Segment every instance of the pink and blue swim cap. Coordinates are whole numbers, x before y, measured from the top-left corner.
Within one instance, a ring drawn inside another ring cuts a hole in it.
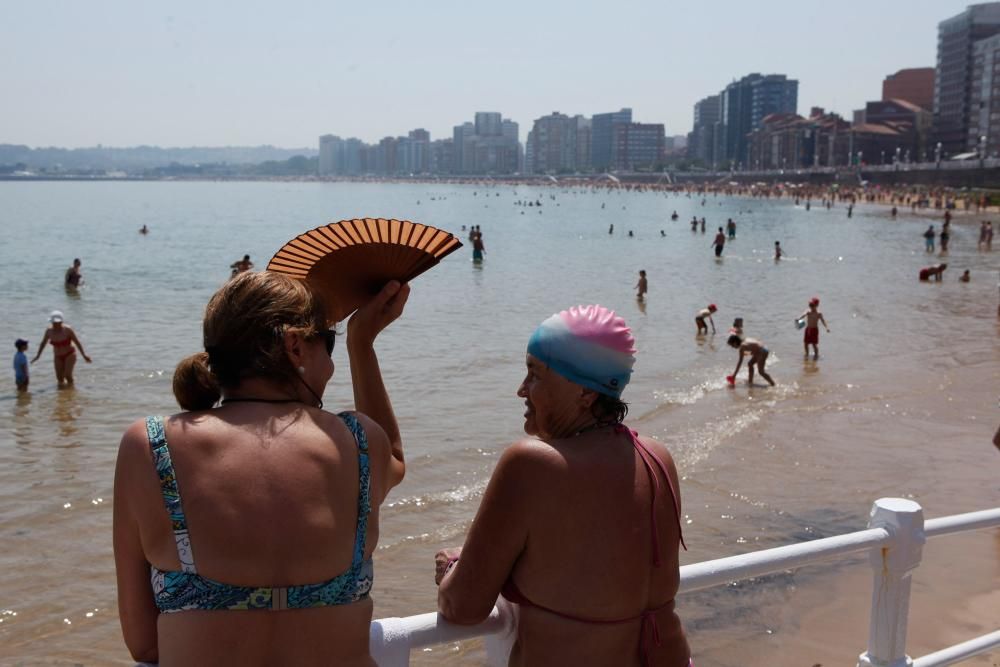
[[[623,319],[599,304],[573,307],[548,317],[533,333],[528,344],[527,352],[566,379],[599,393],[618,398],[630,379],[635,359],[634,337]]]

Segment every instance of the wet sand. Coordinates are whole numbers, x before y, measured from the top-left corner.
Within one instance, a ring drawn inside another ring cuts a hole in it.
[[[687,624],[697,664],[718,667],[762,667],[774,665],[832,666],[853,664],[866,646],[872,594],[872,571],[864,553],[844,559],[807,566],[787,575],[772,575],[750,585],[744,583],[730,598],[751,598],[754,620],[737,628],[717,627],[705,605],[715,610],[733,605],[700,593],[680,597],[678,608],[684,619],[689,612],[693,622]],[[1000,485],[996,482],[1000,456],[990,441],[998,419],[996,407],[997,371],[989,363],[962,374],[962,386],[956,396],[945,392],[946,404],[961,403],[961,410],[943,410],[968,425],[959,428],[940,419],[936,400],[904,402],[898,408],[921,416],[916,420],[904,418],[893,424],[893,429],[920,428],[922,436],[913,440],[913,445],[928,454],[919,471],[898,467],[916,493],[902,493],[900,480],[887,480],[883,489],[855,489],[845,482],[844,495],[857,497],[859,510],[864,509],[864,497],[900,495],[920,501],[926,519],[996,506],[1000,500]],[[996,630],[1000,625],[1000,529],[996,528],[931,539],[924,547],[922,564],[913,572],[907,648],[910,657],[918,657]],[[864,434],[867,428],[855,416],[825,412],[821,427],[812,429],[816,449],[829,453],[845,481],[852,478],[851,467],[869,465],[863,460],[841,459],[831,433]],[[804,424],[774,419],[744,433],[745,441],[757,443],[800,438]],[[946,460],[959,458],[980,466],[980,472],[956,478],[947,474]],[[964,661],[963,665],[1000,665],[1000,653]],[[860,511],[855,523],[857,530],[866,526]]]

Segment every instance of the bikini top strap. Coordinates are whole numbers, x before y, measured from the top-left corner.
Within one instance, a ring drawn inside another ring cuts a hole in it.
[[[655,473],[654,464],[660,470],[667,482],[675,508],[675,519],[677,524],[680,543],[687,550],[682,531],[678,498],[666,466],[660,458],[640,441],[637,432],[619,423],[614,430],[619,433],[627,433],[632,441],[634,449],[639,455],[645,467],[652,486],[652,491],[650,505],[650,515],[653,561],[653,566],[661,565],[660,549],[657,531],[656,510],[660,487],[659,478]]]
[[[348,412],[342,412],[337,415],[352,432],[358,447],[359,473],[359,484],[357,522],[352,563],[352,569],[359,568],[365,559],[364,555],[368,515],[371,511],[370,490],[370,476],[368,444],[366,433],[356,416]]]
[[[161,493],[171,523],[182,571],[193,574],[197,573],[190,541],[186,519],[183,511],[179,489],[165,434],[164,420],[162,416],[148,416],[146,420],[146,428],[155,468],[159,477]]]

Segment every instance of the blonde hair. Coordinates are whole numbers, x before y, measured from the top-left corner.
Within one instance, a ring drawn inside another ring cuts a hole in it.
[[[188,356],[177,365],[173,378],[173,392],[182,409],[189,410],[203,410],[211,408],[220,398],[222,389],[234,387],[248,377],[266,378],[280,382],[294,382],[295,375],[284,349],[283,334],[286,329],[297,329],[306,337],[318,334],[327,328],[325,305],[306,283],[280,274],[266,271],[240,273],[216,292],[207,304],[203,322],[203,339],[205,351]]]

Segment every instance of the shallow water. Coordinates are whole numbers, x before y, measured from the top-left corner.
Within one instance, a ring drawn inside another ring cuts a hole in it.
[[[105,183],[0,183],[0,225],[7,241],[0,249],[0,339],[29,338],[33,355],[51,309],[61,308],[95,362],[78,364],[76,389],[56,391],[49,349],[33,367],[31,397],[15,397],[12,372],[0,378],[0,651],[3,662],[128,663],[117,625],[110,540],[113,465],[118,439],[129,422],[144,415],[177,411],[170,390],[171,369],[199,346],[201,309],[235,260],[248,252],[259,269],[288,238],[331,220],[361,216],[405,217],[462,234],[461,225],[481,225],[487,250],[485,263],[474,266],[468,245],[416,280],[406,315],[382,336],[377,349],[403,432],[409,465],[407,479],[388,499],[377,558],[376,616],[404,615],[433,609],[432,556],[440,546],[460,543],[499,451],[521,433],[521,402],[514,394],[523,372],[524,343],[536,324],[555,310],[596,301],[617,310],[632,324],[640,353],[628,392],[630,424],[669,443],[681,474],[689,562],[861,528],[874,498],[903,494],[924,504],[927,517],[1000,505],[996,453],[988,443],[998,421],[997,255],[977,252],[975,220],[953,222],[950,268],[943,283],[917,283],[917,270],[933,261],[922,253],[926,217],[891,220],[882,207],[806,211],[791,202],[709,197],[707,201],[660,193],[615,193],[530,187],[414,184]],[[696,656],[761,633],[771,605],[784,603],[793,573],[680,600]],[[778,387],[724,386],[737,358],[724,335],[735,316],[772,350],[768,365]],[[801,336],[793,321],[816,294],[833,333],[821,332],[821,360],[802,361]],[[350,407],[351,393],[344,346],[337,346],[337,372],[325,395],[330,408]],[[717,261],[710,246],[714,231],[730,216],[738,222],[737,238]],[[715,336],[695,338],[693,315],[710,301],[718,305]],[[82,258],[85,286],[75,295],[63,291],[62,274],[74,257]],[[414,660],[468,662],[476,649],[444,647]],[[639,268],[648,272],[650,293],[644,305],[632,296]],[[690,232],[692,214],[708,218],[708,233]],[[773,241],[780,240],[788,257],[773,261]],[[963,268],[973,271],[970,285],[956,281]],[[527,199],[542,201],[542,208],[514,206]]]

